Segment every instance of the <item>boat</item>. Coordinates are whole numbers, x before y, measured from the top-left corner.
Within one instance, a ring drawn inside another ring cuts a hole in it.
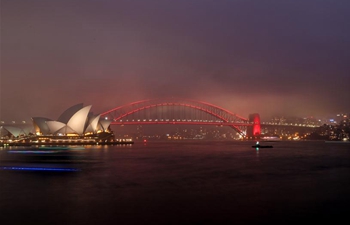
[[[260,145],[259,141],[258,143],[257,141],[256,144],[251,147],[256,148],[273,148],[273,146],[267,145]]]

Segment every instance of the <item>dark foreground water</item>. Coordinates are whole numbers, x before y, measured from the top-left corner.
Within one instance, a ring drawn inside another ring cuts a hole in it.
[[[132,146],[86,146],[84,150],[76,150],[54,156],[9,153],[8,150],[22,149],[0,149],[0,221],[1,225],[14,224],[180,224],[291,224],[308,222],[313,224],[338,223],[344,218],[347,222],[350,211],[350,144],[330,144],[322,142],[285,142],[271,143],[275,148],[257,150],[251,147],[252,142],[153,142],[145,144],[137,143]],[[13,166],[17,168],[32,167],[79,169],[79,171],[31,171],[7,170]]]

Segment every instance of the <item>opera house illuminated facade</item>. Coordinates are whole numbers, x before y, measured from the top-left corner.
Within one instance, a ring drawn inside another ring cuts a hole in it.
[[[90,113],[91,105],[83,107],[83,104],[78,104],[69,108],[63,112],[59,118],[55,121],[47,118],[39,117],[34,117],[32,118],[35,131],[36,135],[43,135],[66,136],[82,136],[86,135],[93,134],[110,131],[109,126],[111,122],[110,120],[100,120],[100,115],[93,115]]]
[[[90,105],[84,107],[82,103],[80,103],[69,108],[62,113],[57,120],[41,117],[32,117],[33,126],[30,132],[25,132],[24,135],[19,135],[23,129],[7,126],[2,126],[13,137],[11,141],[26,143],[55,144],[76,144],[80,143],[85,144],[93,144],[116,143],[123,141],[132,141],[130,140],[116,140],[110,126],[112,121],[104,118],[100,118],[101,115],[94,115],[90,111],[92,106]]]
[[[82,103],[80,103],[69,108],[62,113],[57,120],[52,120],[47,118],[39,117],[33,117],[32,120],[33,122],[35,135],[39,141],[44,142],[62,142],[69,141],[104,142],[108,141],[109,142],[114,141],[114,137],[113,133],[110,128],[111,120],[100,119],[100,115],[93,115],[90,111],[92,106],[90,105],[84,107]]]

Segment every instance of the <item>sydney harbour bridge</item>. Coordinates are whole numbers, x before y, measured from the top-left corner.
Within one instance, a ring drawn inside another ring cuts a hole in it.
[[[262,136],[261,127],[263,127],[265,132],[267,127],[274,129],[275,131],[279,129],[297,131],[301,131],[313,129],[317,126],[313,125],[290,123],[268,123],[260,121],[260,117],[258,113],[252,113],[246,118],[221,107],[202,101],[177,98],[158,98],[138,101],[119,106],[99,114],[99,118],[105,120],[109,121],[111,125],[144,125],[161,124],[188,125],[210,125],[220,127],[226,126],[231,128],[237,132],[241,138],[258,138]],[[18,133],[15,137],[19,134],[28,135],[34,128],[25,121],[21,123],[0,121],[0,128],[4,128],[11,133]]]
[[[204,125],[227,126],[232,128],[243,137],[255,137],[261,135],[260,121],[260,117],[258,113],[253,113],[248,116],[248,118],[238,115],[218,106],[205,102],[200,101],[176,98],[169,98],[167,99],[155,99],[143,100],[134,102],[114,108],[101,114],[101,117],[112,120],[112,125],[136,125],[159,124],[198,125]]]

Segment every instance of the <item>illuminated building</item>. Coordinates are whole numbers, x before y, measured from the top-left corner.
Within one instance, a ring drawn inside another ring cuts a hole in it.
[[[78,104],[69,108],[62,113],[57,120],[41,117],[33,117],[32,120],[33,125],[30,130],[30,132],[25,132],[20,128],[12,126],[1,126],[2,133],[6,132],[7,133],[6,137],[1,139],[1,143],[9,143],[13,145],[29,145],[33,144],[58,145],[81,144],[109,144],[128,143],[132,143],[132,139],[121,139],[119,140],[115,139],[113,132],[110,128],[110,125],[112,121],[105,118],[101,119],[99,115],[94,115],[90,113],[91,105],[83,107],[83,104]]]
[[[57,120],[52,120],[47,118],[39,117],[33,117],[32,119],[36,135],[46,135],[69,136],[82,136],[90,134],[93,134],[110,131],[109,128],[111,121],[109,120],[100,119],[100,115],[93,115],[89,112],[91,108],[91,105],[83,107],[83,104],[78,104],[69,108],[62,113]]]

